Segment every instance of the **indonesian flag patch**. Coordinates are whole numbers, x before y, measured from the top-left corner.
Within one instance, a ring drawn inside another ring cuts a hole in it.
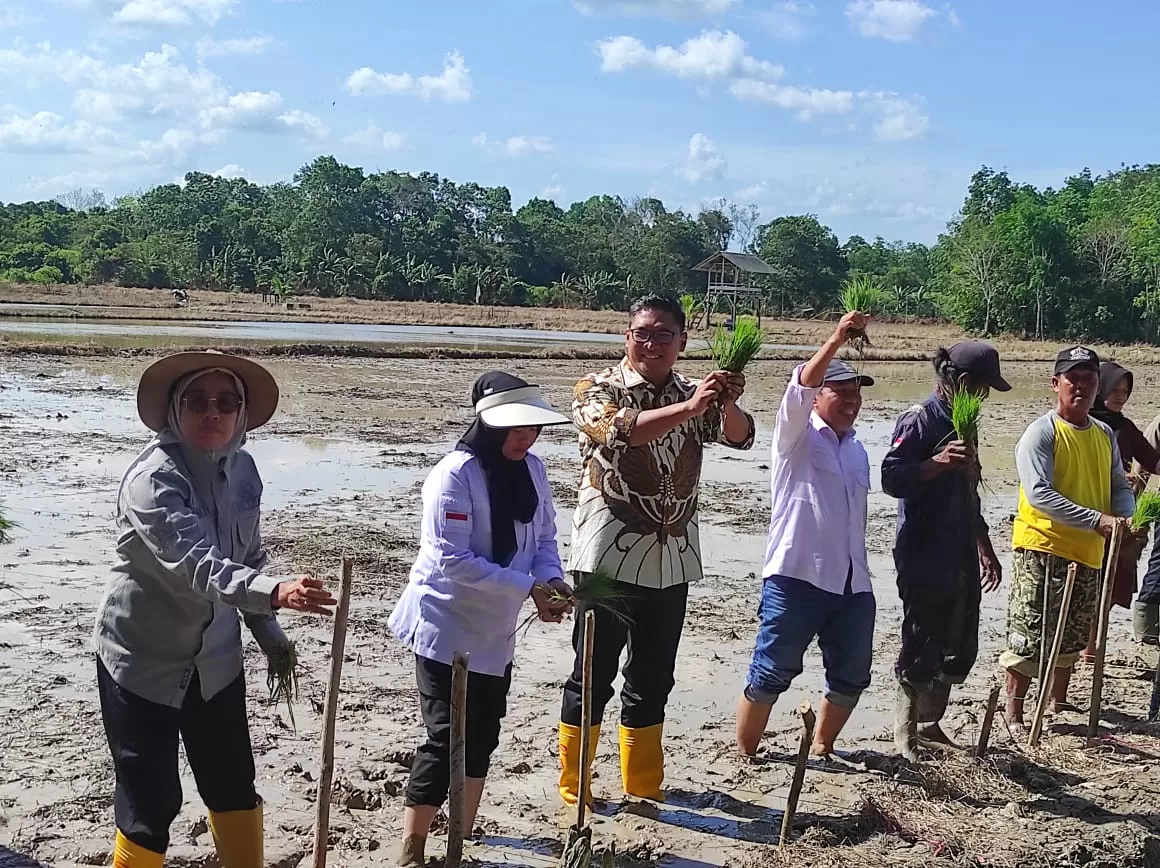
[[[446,511],[445,514],[445,520],[462,522],[466,523],[469,519],[469,515],[467,513]]]

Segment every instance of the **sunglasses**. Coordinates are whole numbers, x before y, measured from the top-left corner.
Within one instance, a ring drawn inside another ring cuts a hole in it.
[[[634,341],[642,344],[651,341],[659,345],[667,345],[672,343],[675,339],[677,335],[675,332],[667,330],[652,331],[644,329],[631,329],[629,333]]]
[[[183,396],[182,401],[189,410],[198,414],[203,414],[209,411],[211,405],[216,407],[219,412],[224,415],[230,415],[236,413],[241,407],[244,401],[237,394],[230,392],[222,392],[214,398],[199,391]]]

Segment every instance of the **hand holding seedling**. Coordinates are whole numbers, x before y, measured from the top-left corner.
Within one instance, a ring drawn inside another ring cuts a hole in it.
[[[306,576],[302,576],[293,581],[279,583],[275,588],[272,601],[275,607],[289,609],[302,612],[328,616],[333,614],[331,607],[335,606],[337,602],[326,588],[322,580]]]
[[[530,595],[537,610],[537,614],[541,621],[548,623],[558,623],[568,614],[572,611],[573,603],[572,589],[561,579],[554,579],[547,583],[534,583]]]
[[[1126,531],[1130,529],[1129,520],[1127,519],[1107,514],[1102,514],[1100,518],[1096,529],[1106,538],[1110,538],[1114,529],[1117,525],[1121,526]]]
[[[951,442],[931,459],[944,470],[959,466],[971,465],[974,461],[976,453],[974,448],[963,440],[957,440]]]
[[[693,395],[686,403],[691,414],[695,417],[700,417],[719,400],[719,397],[726,387],[723,372],[714,372],[702,380],[698,385]]]
[[[866,313],[855,310],[844,315],[840,320],[834,334],[834,338],[837,343],[844,343],[855,337],[864,336],[866,327],[870,318]]]
[[[730,373],[722,371],[720,372],[714,372],[714,376],[719,374],[724,385],[723,398],[724,407],[734,406],[744,393],[746,379],[742,373]]]

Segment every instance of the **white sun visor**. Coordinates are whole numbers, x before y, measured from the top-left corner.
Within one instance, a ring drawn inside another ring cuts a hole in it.
[[[571,421],[568,417],[554,410],[545,400],[535,385],[485,395],[477,403],[474,409],[487,427],[502,429],[520,427],[534,427],[567,424]]]

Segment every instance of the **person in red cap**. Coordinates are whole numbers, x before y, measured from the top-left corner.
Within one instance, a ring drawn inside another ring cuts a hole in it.
[[[998,351],[985,342],[966,340],[938,350],[932,360],[936,375],[935,389],[925,401],[908,409],[897,421],[882,467],[882,490],[899,500],[896,541],[894,551],[898,587],[903,606],[902,645],[894,670],[898,681],[894,743],[901,754],[913,762],[923,741],[950,744],[939,724],[948,704],[951,685],[963,683],[977,659],[981,591],[995,591],[1001,580],[1001,568],[982,515],[978,491],[981,475],[976,443],[960,440],[950,413],[954,394],[963,389],[985,398],[991,390],[1006,392],[1011,387],[1001,375]]]

